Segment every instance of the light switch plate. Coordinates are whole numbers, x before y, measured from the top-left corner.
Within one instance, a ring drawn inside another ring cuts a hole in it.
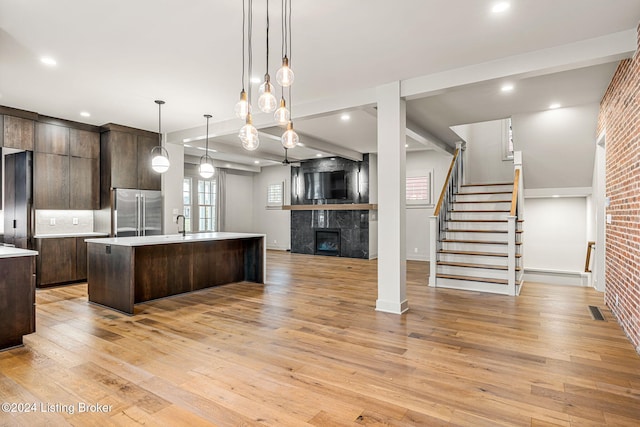
[[[56,219],[54,218],[50,218],[50,226],[55,226],[56,224]]]
[[[72,220],[73,225],[78,225],[79,223],[79,219],[76,217],[75,216]]]
[[[606,216],[606,220],[607,224],[611,224],[612,222],[612,216],[611,214],[607,214]]]

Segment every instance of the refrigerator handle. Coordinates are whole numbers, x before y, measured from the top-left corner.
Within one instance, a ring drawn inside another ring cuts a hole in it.
[[[135,225],[136,231],[136,236],[140,236],[140,210],[141,212],[140,205],[140,196],[141,195],[137,194],[135,195],[136,201],[136,221]]]
[[[142,235],[145,236],[147,235],[147,203],[145,199],[144,198],[144,193],[141,197],[140,195],[141,200],[140,204],[142,207],[142,228],[141,226]]]

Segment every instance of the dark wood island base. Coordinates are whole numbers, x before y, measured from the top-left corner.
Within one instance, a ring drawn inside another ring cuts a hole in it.
[[[134,237],[106,239],[88,239],[88,287],[89,301],[129,314],[134,314],[134,304],[178,294],[190,292],[224,284],[245,281],[264,283],[265,271],[265,250],[264,235],[233,233],[207,233],[203,235],[172,236]]]

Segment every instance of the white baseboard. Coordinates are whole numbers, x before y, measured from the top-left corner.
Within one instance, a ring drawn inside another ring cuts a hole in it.
[[[416,254],[409,254],[411,255],[407,255],[406,259],[410,261],[429,261],[429,257],[425,254],[426,255]]]
[[[268,244],[267,245],[267,250],[274,250],[285,251],[289,250],[289,248],[283,247],[278,245]]]
[[[557,285],[564,285],[585,287],[589,286],[589,273],[574,271],[553,270],[534,268],[525,268],[524,277],[525,282],[532,282]]]

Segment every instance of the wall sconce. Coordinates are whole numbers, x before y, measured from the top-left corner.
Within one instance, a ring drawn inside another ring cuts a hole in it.
[[[300,170],[298,167],[298,169],[295,176],[294,183],[294,193],[296,197],[296,199],[299,199],[300,195],[300,191],[302,186],[301,183]]]
[[[356,190],[359,197],[361,196],[361,174],[360,165],[359,168],[357,172],[356,173]]]

